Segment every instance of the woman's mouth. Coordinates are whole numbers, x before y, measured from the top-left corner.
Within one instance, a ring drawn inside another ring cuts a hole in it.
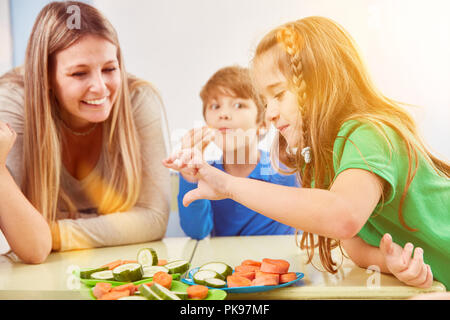
[[[91,106],[100,106],[104,104],[107,101],[108,97],[103,97],[105,98],[90,100],[82,100],[83,103],[88,105]]]

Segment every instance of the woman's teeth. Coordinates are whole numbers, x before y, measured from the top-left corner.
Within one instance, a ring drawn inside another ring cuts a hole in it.
[[[96,100],[83,100],[83,102],[84,102],[91,105],[100,105],[104,103],[105,101],[106,103],[107,97],[104,97],[104,98]]]

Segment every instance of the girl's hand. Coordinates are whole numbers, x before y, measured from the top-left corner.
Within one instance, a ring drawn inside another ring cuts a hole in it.
[[[197,161],[195,159],[189,163],[188,166],[196,171],[196,177],[198,180],[198,186],[197,188],[186,193],[183,199],[183,205],[187,207],[194,201],[199,199],[218,200],[229,198],[231,194],[231,189],[234,177],[216,168],[215,168],[203,161]]]
[[[13,146],[17,136],[16,132],[10,127],[10,125],[0,121],[0,167],[5,166],[6,166],[6,160],[9,153],[12,147]]]
[[[394,275],[401,281],[408,285],[423,288],[427,288],[431,287],[433,280],[432,272],[430,266],[424,263],[423,258],[423,249],[417,247],[414,251],[414,256],[411,257],[414,247],[411,243],[407,243],[404,248],[393,242],[390,234],[385,234],[380,243],[380,249],[385,258],[386,265],[390,272]]]
[[[198,179],[194,177],[197,171],[192,168],[188,168],[187,164],[195,159],[199,159],[202,161],[204,150],[214,138],[215,134],[214,130],[206,127],[198,129],[191,129],[182,139],[182,144],[181,149],[173,154],[162,162],[165,167],[178,171],[182,175],[184,179],[191,183],[197,183]]]

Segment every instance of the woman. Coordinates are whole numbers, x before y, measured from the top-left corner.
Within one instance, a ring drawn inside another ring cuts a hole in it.
[[[0,213],[0,225],[14,253],[26,263],[42,263],[51,250],[66,250],[144,242],[162,238],[165,234],[169,211],[169,172],[160,164],[166,153],[161,124],[163,107],[158,94],[152,86],[126,73],[117,34],[112,26],[95,8],[80,2],[53,2],[43,8],[38,16],[28,43],[24,68],[18,68],[0,78],[0,138]],[[80,9],[80,28],[69,28],[67,8],[74,5]]]

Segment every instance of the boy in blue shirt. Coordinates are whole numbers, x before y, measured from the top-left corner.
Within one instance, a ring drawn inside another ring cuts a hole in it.
[[[265,131],[264,108],[262,100],[253,89],[248,69],[236,66],[222,68],[212,76],[202,89],[200,94],[203,104],[203,115],[208,128],[192,129],[183,139],[181,152],[194,148],[201,153],[212,140],[223,152],[222,159],[211,164],[217,168],[235,176],[245,177],[288,186],[298,186],[296,175],[280,175],[271,166],[269,152],[257,149],[259,142]],[[209,235],[214,236],[267,235],[294,234],[295,229],[266,217],[230,199],[218,200],[199,200],[194,202],[188,207],[184,207],[182,203],[183,198],[186,193],[197,188],[197,180],[191,170],[182,163],[172,163],[170,158],[164,161],[165,165],[180,172],[178,203],[181,228],[189,237],[196,239],[202,239]],[[200,143],[193,143],[195,138]]]

